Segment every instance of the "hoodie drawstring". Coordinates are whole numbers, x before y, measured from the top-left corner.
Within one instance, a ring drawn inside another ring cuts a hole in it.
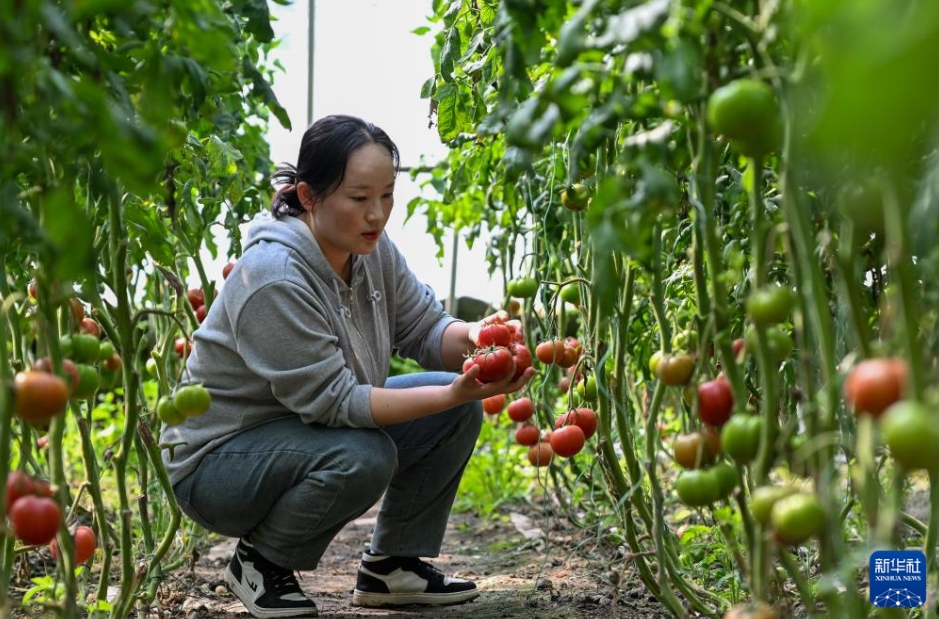
[[[380,326],[378,316],[378,304],[382,299],[382,294],[375,286],[366,263],[363,265],[368,286],[371,291],[369,297],[372,303],[373,331],[376,337],[378,337],[380,332]]]

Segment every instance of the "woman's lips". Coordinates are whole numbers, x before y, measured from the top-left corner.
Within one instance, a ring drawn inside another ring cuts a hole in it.
[[[379,235],[380,237],[380,232],[372,232],[370,233],[363,233],[362,236],[368,240],[372,241],[378,239]]]

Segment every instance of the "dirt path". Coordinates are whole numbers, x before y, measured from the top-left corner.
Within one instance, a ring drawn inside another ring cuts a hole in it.
[[[483,520],[471,514],[453,514],[444,544],[444,553],[432,562],[444,572],[476,580],[481,592],[479,598],[466,604],[442,608],[389,611],[357,608],[350,605],[356,567],[375,522],[373,511],[346,527],[333,543],[316,571],[301,573],[301,584],[317,603],[321,616],[336,619],[375,617],[470,619],[577,619],[599,617],[627,619],[659,619],[669,616],[639,582],[626,576],[615,595],[607,574],[609,562],[615,559],[615,550],[600,550],[572,537],[571,532],[554,528],[546,530],[545,521],[512,511],[502,521]],[[163,609],[157,615],[163,617],[198,619],[249,618],[244,608],[225,588],[220,578],[234,549],[234,540],[221,540],[199,561],[194,574],[182,574],[162,597]]]

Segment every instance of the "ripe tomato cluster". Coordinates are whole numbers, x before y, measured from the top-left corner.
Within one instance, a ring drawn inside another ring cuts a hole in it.
[[[480,383],[498,382],[511,376],[513,381],[517,379],[532,365],[532,355],[525,343],[523,335],[515,323],[510,321],[505,323],[496,323],[484,325],[479,331],[475,341],[477,348],[475,352],[465,360],[462,369],[464,373],[474,366],[480,367],[477,379]]]

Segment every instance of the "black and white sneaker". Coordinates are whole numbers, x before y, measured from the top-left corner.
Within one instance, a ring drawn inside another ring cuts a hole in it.
[[[224,576],[226,583],[231,591],[245,606],[255,618],[301,617],[316,617],[318,613],[315,603],[304,595],[293,571],[276,565],[261,556],[253,546],[242,538],[237,545],[235,554]]]
[[[471,581],[446,576],[431,565],[417,558],[381,556],[364,553],[358,571],[357,580],[352,602],[354,606],[379,607],[410,605],[428,605],[432,606],[453,604],[468,601],[480,595],[476,585]]]

